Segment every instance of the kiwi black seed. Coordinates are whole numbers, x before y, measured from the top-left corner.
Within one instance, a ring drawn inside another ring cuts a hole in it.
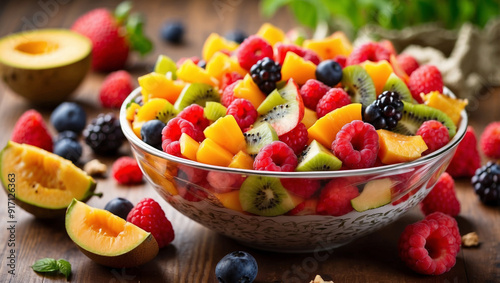
[[[294,208],[295,205],[291,197],[278,178],[272,177],[251,175],[253,176],[247,177],[241,186],[239,194],[240,202],[243,210],[261,216],[277,216],[285,213]]]
[[[161,121],[166,124],[169,120],[175,117],[178,113],[178,112],[171,103],[167,101],[166,105],[158,112],[155,118]]]
[[[388,78],[383,88],[383,91],[389,91],[398,93],[400,96],[402,101],[406,101],[411,103],[415,102],[414,101],[410,91],[405,83],[396,74],[392,73]]]
[[[340,169],[342,162],[325,147],[315,140],[313,140],[310,145],[306,148],[299,158],[298,162],[297,171],[331,171]]]
[[[404,107],[403,111],[403,115],[401,119],[398,123],[396,127],[391,130],[401,134],[410,135],[414,135],[425,121],[432,120],[436,120],[440,122],[449,129],[450,140],[456,133],[456,127],[452,120],[443,112],[435,108],[422,104],[414,104],[403,101]]]
[[[191,83],[184,88],[175,103],[173,107],[179,111],[192,104],[197,104],[205,108],[205,103],[208,101],[220,102],[220,95],[216,89],[210,85],[202,83]]]
[[[364,68],[358,65],[352,65],[344,68],[342,78],[342,84],[345,88],[347,93],[351,96],[352,101],[356,103],[361,103],[365,107],[371,104],[376,98],[376,93],[374,83],[372,79],[369,75]]]
[[[265,122],[251,129],[244,133],[246,141],[247,147],[247,153],[253,156],[257,155],[261,148],[266,145],[270,143],[279,139],[277,134],[273,127],[269,123]]]

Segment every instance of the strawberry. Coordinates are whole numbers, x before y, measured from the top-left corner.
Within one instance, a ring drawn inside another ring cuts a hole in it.
[[[32,145],[43,149],[52,152],[53,148],[53,142],[52,138],[42,117],[40,113],[33,109],[25,112],[18,120],[15,125],[12,133],[11,140],[18,143],[23,143]]]
[[[133,81],[131,76],[127,71],[121,70],[110,73],[105,79],[101,86],[99,96],[102,107],[113,108],[119,108],[122,104],[126,97],[132,92],[133,88]]]

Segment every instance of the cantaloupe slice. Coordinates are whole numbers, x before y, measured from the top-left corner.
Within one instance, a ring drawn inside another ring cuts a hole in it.
[[[408,136],[381,129],[382,130],[377,130],[379,137],[379,149],[378,156],[383,164],[392,164],[412,161],[420,157],[423,152],[428,148],[424,140],[419,135],[413,136]]]
[[[221,118],[220,118],[205,129],[203,132],[206,138],[209,138],[222,147],[234,155],[241,151],[245,151],[246,147],[246,141],[242,131],[238,125],[235,119],[232,115],[227,115]]]

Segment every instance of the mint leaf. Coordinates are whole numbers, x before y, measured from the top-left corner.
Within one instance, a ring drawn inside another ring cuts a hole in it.
[[[280,7],[290,4],[290,2],[293,2],[293,0],[262,0],[260,5],[260,9],[263,15],[267,17],[271,17]]]
[[[31,266],[34,271],[39,272],[52,272],[60,270],[55,259],[49,258],[44,258],[39,260],[38,260]]]
[[[70,279],[69,278],[71,274],[71,264],[67,261],[63,259],[58,259],[57,261],[57,265],[59,269],[59,272],[63,274],[66,278],[66,279]]]
[[[125,21],[129,15],[132,8],[132,2],[130,1],[124,1],[117,6],[114,12],[114,16],[119,23],[121,23]]]
[[[128,19],[126,24],[126,28],[128,36],[129,41],[133,50],[138,51],[142,55],[149,53],[153,48],[153,44],[143,33],[143,28],[144,22],[143,17],[139,14],[132,14]]]

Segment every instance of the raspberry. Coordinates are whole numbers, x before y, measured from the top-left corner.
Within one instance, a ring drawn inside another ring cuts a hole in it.
[[[354,121],[343,126],[337,134],[335,139],[331,147],[334,153],[342,162],[343,166],[352,169],[356,169],[372,167],[376,162],[379,146],[378,135],[374,127],[370,124],[357,120]]]
[[[352,185],[351,182],[346,179],[338,178],[340,179],[334,179],[327,183],[321,192],[318,203],[317,208],[317,213],[322,215],[326,215],[339,216],[346,214],[353,210],[351,203],[351,200],[359,195],[358,187]]]
[[[477,169],[481,166],[481,159],[477,147],[477,141],[475,133],[472,127],[469,126],[466,132],[464,137],[457,147],[457,149],[446,171],[454,178],[461,177],[472,177]]]
[[[240,74],[236,72],[227,72],[229,73],[224,73],[223,77],[222,75],[220,90],[223,92],[226,88],[228,86],[239,80],[242,80],[243,78],[244,77]]]
[[[99,94],[99,98],[102,106],[109,108],[120,108],[123,102],[128,95],[132,92],[133,88],[133,82],[131,75],[125,71],[122,70],[110,73],[105,79],[101,86]]]
[[[174,240],[175,234],[171,222],[167,218],[161,207],[157,202],[150,198],[145,198],[138,203],[130,212],[127,217],[127,221],[132,223],[148,232],[150,232],[158,243],[159,248],[165,247]]]
[[[390,52],[385,48],[379,44],[374,42],[369,42],[359,46],[353,50],[349,56],[346,61],[346,66],[352,65],[359,64],[367,60],[371,61],[376,62],[383,60],[389,61],[390,57]]]
[[[252,66],[260,60],[267,57],[273,58],[273,49],[271,45],[267,41],[260,37],[255,35],[252,35],[245,39],[243,43],[239,47],[236,54],[239,63],[241,67],[247,70],[250,70]]]
[[[455,188],[454,190],[455,184],[453,178],[446,172],[441,175],[439,179],[435,185],[423,201],[420,203],[420,207],[423,213],[427,215],[438,211],[454,217],[458,215],[460,211],[460,204],[456,197]]]
[[[335,60],[343,69],[347,64],[347,57],[343,55],[338,55],[333,58],[334,62]]]
[[[274,171],[280,171],[289,172],[294,171],[297,165],[297,158],[292,149],[286,144],[280,141],[275,141],[261,148],[254,161],[253,166],[255,170]]]
[[[177,117],[182,118],[188,121],[190,121],[201,133],[210,123],[210,122],[204,115],[204,108],[201,106],[197,104],[192,104],[183,109],[177,116]]]
[[[180,147],[179,140],[182,133],[185,133],[194,139],[198,141],[203,141],[203,133],[198,129],[189,121],[179,117],[175,117],[169,121],[162,131],[162,149],[166,152],[173,155],[180,157]]]
[[[304,59],[313,63],[317,65],[320,63],[320,59],[318,55],[313,51],[308,49],[302,48],[296,45],[292,44],[287,44],[279,43],[275,45],[276,51],[275,60],[282,66],[286,56],[287,52],[292,52],[298,55]]]
[[[434,120],[428,120],[423,123],[417,131],[416,134],[421,136],[426,144],[428,148],[422,155],[426,155],[437,150],[442,147],[448,143],[450,139],[448,130],[443,124],[438,121]]]
[[[52,152],[53,148],[53,140],[41,115],[38,111],[32,109],[23,113],[16,123],[13,130],[11,138],[12,141],[18,143],[24,143],[32,145],[38,147],[47,151]]]
[[[319,180],[315,179],[295,178],[282,178],[281,181],[282,185],[289,191],[293,193],[298,196],[302,197],[305,199],[309,198],[317,192],[321,185]]]
[[[401,235],[399,241],[399,255],[408,267],[421,274],[436,275],[442,274],[450,270],[456,264],[456,256],[460,248],[460,240],[457,241],[456,234],[458,227],[456,221],[452,218],[441,213],[437,212],[436,214],[431,214],[424,220],[407,226]]]
[[[224,90],[221,96],[221,104],[222,104],[226,107],[228,107],[232,102],[235,98],[234,97],[234,89],[241,81],[242,80],[238,80],[227,86]]]
[[[330,112],[338,108],[342,107],[351,103],[351,100],[349,96],[343,89],[339,88],[331,88],[318,102],[316,108],[316,112],[319,119],[324,116]]]
[[[500,205],[500,166],[496,163],[492,162],[488,162],[487,164],[477,170],[475,174],[471,179],[471,183],[476,193],[479,197],[482,202],[488,205]]]
[[[242,130],[248,127],[254,123],[257,118],[258,114],[255,108],[250,101],[246,99],[238,98],[233,101],[227,108],[226,115],[232,115],[235,119],[239,126]]]
[[[302,123],[298,123],[296,127],[290,131],[280,136],[279,135],[279,140],[285,143],[293,150],[296,155],[298,155],[303,151],[307,144],[308,140],[308,134],[306,126]]]
[[[402,117],[404,105],[399,94],[396,92],[389,91],[385,91],[379,95],[375,101],[366,107],[362,113],[363,117],[363,121],[367,122],[371,124],[377,129],[385,129],[389,130],[395,128],[397,124]]]
[[[281,65],[275,62],[269,57],[265,57],[257,62],[251,67],[250,72],[252,79],[258,86],[261,91],[266,95],[271,93],[276,87],[276,83],[281,80]]]
[[[412,55],[406,54],[401,54],[397,56],[397,62],[406,73],[409,76],[419,67],[419,63],[417,61]]]
[[[492,122],[486,127],[482,134],[480,138],[480,142],[481,148],[486,156],[492,159],[500,159],[500,122]]]
[[[209,184],[213,191],[217,193],[226,193],[240,188],[241,185],[246,178],[239,174],[234,174],[217,171],[209,171],[206,177],[206,180]]]
[[[319,81],[314,79],[309,79],[300,89],[300,93],[302,97],[304,105],[305,106],[312,110],[315,110],[319,100],[330,90],[330,87]]]
[[[119,121],[113,113],[109,113],[105,114],[101,113],[87,125],[83,132],[86,144],[90,146],[95,153],[103,155],[110,155],[115,154],[124,142],[125,138],[121,129]]]
[[[427,94],[433,91],[439,91],[441,94],[443,91],[443,81],[441,73],[435,66],[431,65],[424,65],[415,70],[410,76],[408,83],[408,87],[414,99],[420,103],[424,102],[420,96],[421,93]]]
[[[118,158],[113,164],[112,167],[112,175],[119,184],[127,185],[132,184],[137,184],[142,182],[143,178],[143,174],[136,160],[133,158],[126,156]]]

